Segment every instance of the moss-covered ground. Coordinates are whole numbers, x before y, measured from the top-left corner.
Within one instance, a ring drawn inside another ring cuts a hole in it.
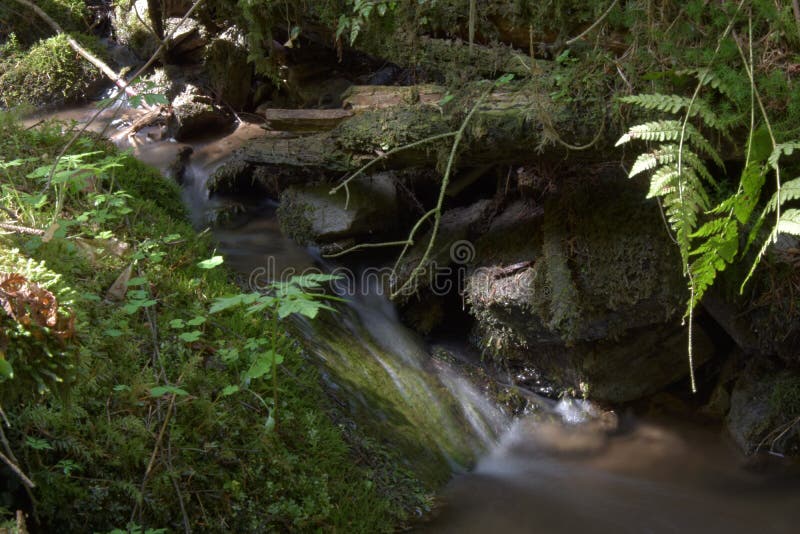
[[[213,255],[209,236],[196,234],[185,219],[177,187],[147,167],[98,139],[82,138],[70,152],[87,154],[78,166],[93,170],[57,172],[48,188],[46,173],[34,171],[49,164],[65,142],[61,124],[47,124],[27,131],[7,115],[0,115],[0,271],[19,274],[56,296],[62,317],[74,316],[74,328],[59,338],[47,328],[21,324],[0,309],[0,357],[15,370],[0,383],[0,402],[8,422],[3,431],[20,468],[36,485],[27,495],[18,478],[4,466],[0,469],[0,510],[4,515],[22,507],[41,531],[106,532],[129,523],[171,531],[220,532],[324,531],[355,532],[392,531],[423,496],[408,489],[417,487],[412,474],[392,468],[398,460],[379,442],[358,434],[325,393],[316,368],[295,349],[280,369],[280,426],[271,427],[264,398],[272,397],[269,385],[252,381],[247,389],[227,396],[225,387],[240,383],[241,372],[249,366],[247,340],[262,335],[264,318],[239,311],[209,316],[207,303],[216,297],[237,292],[224,268],[202,269],[197,264]],[[129,265],[133,267],[125,295],[109,290]]]

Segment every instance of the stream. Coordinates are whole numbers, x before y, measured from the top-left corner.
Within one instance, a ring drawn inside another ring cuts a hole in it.
[[[384,296],[369,290],[343,295],[347,300],[336,315],[311,322],[299,320],[293,325],[306,350],[323,363],[323,375],[334,395],[364,420],[374,421],[372,430],[398,444],[406,456],[422,468],[435,470],[445,457],[448,470],[437,477],[443,481],[455,474],[441,492],[433,517],[415,528],[420,532],[486,533],[649,532],[761,532],[788,533],[800,530],[800,480],[796,468],[775,457],[757,462],[744,458],[718,427],[668,419],[641,418],[624,411],[610,424],[594,406],[578,400],[553,401],[525,391],[529,407],[523,416],[513,418],[461,373],[457,360],[464,359],[479,365],[464,340],[442,342],[457,361],[432,357],[433,340],[424,340],[399,322],[395,308]],[[183,184],[183,195],[197,229],[204,229],[220,210],[229,210],[233,201],[241,213],[212,231],[227,265],[243,277],[316,267],[328,268],[313,250],[306,250],[282,235],[275,218],[275,203],[250,199],[208,199],[205,184],[210,173],[246,139],[266,133],[256,124],[242,124],[232,134],[195,143]],[[165,171],[183,146],[144,130],[131,139],[116,135],[117,118],[109,111],[95,124],[98,132],[110,124],[107,134],[120,146],[132,148],[137,157]],[[56,118],[84,120],[94,111],[89,107],[57,112]]]

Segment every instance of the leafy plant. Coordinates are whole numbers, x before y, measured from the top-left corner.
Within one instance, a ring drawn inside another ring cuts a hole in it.
[[[252,380],[272,378],[273,399],[271,413],[266,425],[271,428],[277,426],[279,398],[277,368],[285,359],[282,349],[284,337],[279,328],[279,322],[294,314],[311,319],[315,318],[321,310],[336,311],[324,301],[341,300],[336,297],[324,294],[323,285],[338,278],[334,275],[318,274],[308,274],[300,276],[293,276],[287,281],[277,281],[270,284],[263,293],[256,292],[239,294],[216,299],[210,309],[211,314],[245,305],[248,314],[266,313],[270,320],[269,338],[248,338],[243,345],[252,355],[248,369],[241,374],[241,385],[230,385],[223,390],[223,396],[227,396],[247,388]],[[263,405],[267,404],[259,397]]]
[[[682,74],[698,78],[693,95],[642,94],[623,97],[620,101],[646,109],[679,116],[634,125],[617,141],[617,146],[637,140],[651,143],[651,148],[638,156],[629,173],[629,178],[650,171],[650,185],[647,198],[659,198],[681,255],[690,295],[686,311],[689,322],[689,356],[692,390],[696,390],[692,361],[692,328],[693,310],[720,273],[729,265],[744,256],[770,214],[775,212],[775,223],[742,285],[742,289],[770,244],[782,233],[800,235],[800,209],[783,209],[785,204],[800,197],[800,177],[782,184],[780,160],[800,148],[798,140],[778,144],[753,74],[752,41],[752,18],[749,25],[750,58],[746,56],[740,44],[736,42],[751,88],[749,133],[747,137],[746,160],[734,193],[724,196],[714,177],[716,169],[725,170],[722,158],[704,132],[711,132],[730,142],[731,121],[720,119],[711,102],[700,95],[702,89],[708,87],[715,89],[717,101],[724,103],[732,92],[708,68],[685,70]],[[776,191],[758,216],[754,218],[753,213],[760,200],[769,173],[775,176]],[[733,26],[738,7],[717,45],[717,52]],[[755,118],[758,109],[763,122],[757,125]],[[749,234],[744,247],[740,245],[749,228]]]

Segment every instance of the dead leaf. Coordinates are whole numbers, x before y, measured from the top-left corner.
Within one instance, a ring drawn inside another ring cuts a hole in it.
[[[0,272],[0,308],[10,317],[18,323],[27,328],[34,326],[49,328],[59,339],[64,340],[74,335],[74,315],[70,313],[59,313],[58,303],[56,298],[51,292],[32,282],[19,273],[8,273]]]
[[[108,290],[105,297],[111,300],[120,301],[124,300],[128,287],[128,281],[130,280],[133,265],[131,264],[122,272]]]

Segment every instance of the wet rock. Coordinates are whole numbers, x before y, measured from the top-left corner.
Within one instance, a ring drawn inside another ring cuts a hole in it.
[[[168,18],[165,23],[164,28],[165,35],[169,35],[173,30],[175,31],[167,49],[167,53],[170,60],[183,63],[190,62],[197,63],[203,58],[204,48],[208,42],[208,38],[205,30],[201,24],[195,20],[190,18],[183,21],[183,23],[181,18]]]
[[[438,231],[429,256],[423,268],[425,273],[411,280],[411,276],[420,264],[428,247],[431,237],[430,231],[415,239],[415,243],[398,265],[395,273],[397,290],[406,286],[393,300],[401,304],[406,303],[411,297],[420,293],[427,293],[440,282],[445,281],[440,275],[447,277],[456,270],[450,268],[453,264],[463,267],[473,259],[475,250],[470,240],[480,233],[481,226],[486,223],[494,207],[494,201],[487,199],[483,199],[471,205],[448,210],[443,213]],[[442,293],[434,289],[434,293]],[[422,299],[426,298],[423,294]]]
[[[350,185],[349,199],[343,190],[334,195],[330,195],[331,184],[312,185],[288,188],[281,196],[278,215],[283,233],[301,244],[324,244],[353,238],[359,240],[368,240],[373,236],[385,236],[397,229],[398,217],[397,191],[392,175],[388,173],[382,173],[353,181]]]
[[[739,447],[748,455],[760,450],[795,455],[800,453],[800,374],[788,370],[778,371],[768,368],[762,363],[753,363],[741,374],[736,382],[730,397],[730,410],[726,419],[728,431]]]
[[[159,45],[158,41],[145,23],[149,21],[148,0],[136,0],[129,5],[125,3],[118,3],[115,9],[115,21],[114,26],[118,43],[127,47],[142,61],[146,60],[155,52]]]
[[[649,395],[687,375],[686,330],[679,325],[687,293],[677,255],[654,203],[643,203],[644,193],[620,175],[603,173],[593,176],[589,173],[562,180],[559,193],[547,201],[543,209],[516,202],[494,220],[488,232],[477,241],[477,256],[467,286],[467,298],[476,321],[476,334],[484,350],[519,367],[535,367],[543,377],[563,390],[580,391],[597,400],[623,402]],[[694,358],[697,366],[710,357],[714,347],[699,325],[695,327]]]
[[[235,125],[235,117],[225,109],[217,105],[208,97],[202,95],[197,87],[187,84],[186,89],[173,100],[173,119],[170,125],[170,135],[179,141],[185,141],[223,133],[232,130]]]
[[[740,270],[730,270],[723,273],[721,278],[703,299],[702,305],[742,350],[748,353],[778,356],[790,365],[800,365],[800,306],[797,306],[796,288],[800,282],[800,271],[797,267],[800,257],[800,240],[787,235],[780,235],[777,243],[773,244],[741,296],[738,290],[745,273]]]
[[[248,55],[246,39],[244,34],[239,28],[232,26],[213,38],[206,52],[205,62],[214,92],[221,100],[237,110],[243,109],[248,105],[253,77],[253,66],[248,61]]]

